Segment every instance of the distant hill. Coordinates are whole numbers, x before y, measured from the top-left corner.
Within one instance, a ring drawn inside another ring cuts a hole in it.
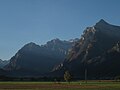
[[[0,68],[1,68],[8,64],[9,62],[9,60],[1,60],[0,58]]]
[[[64,61],[53,69],[53,75],[60,76],[60,75],[63,76],[63,73],[67,70],[72,73],[73,76],[76,77],[83,79],[84,79],[85,73],[85,68],[88,72],[88,79],[113,79],[115,76],[119,76],[120,74],[120,70],[118,70],[120,67],[120,43],[119,45],[120,39],[120,26],[118,26],[112,25],[108,23],[102,19],[92,27],[87,27],[85,31],[83,33],[80,40],[76,42],[76,43],[69,52],[69,53],[66,57]]]
[[[15,76],[39,76],[49,72],[53,70],[51,69],[57,64],[58,64],[64,60],[66,55],[68,51],[72,46],[74,43],[74,41],[70,42],[71,41],[63,41],[58,39],[54,39],[50,41],[49,41],[44,45],[42,45],[40,46],[32,42],[27,44],[23,47],[10,59],[10,63],[5,66],[4,69],[5,70],[9,72],[8,75]]]

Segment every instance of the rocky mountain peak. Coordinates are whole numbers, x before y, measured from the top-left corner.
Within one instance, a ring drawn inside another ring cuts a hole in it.
[[[57,42],[62,41],[60,39],[56,38],[50,41],[55,42]]]
[[[38,45],[32,42],[31,42],[27,44],[23,47],[31,47],[38,46]]]
[[[102,19],[97,23],[101,23],[104,24],[102,23],[106,24],[107,22],[103,19]]]
[[[31,42],[27,44],[22,47],[21,52],[23,50],[25,51],[28,50],[26,51],[30,50],[28,51],[33,50],[38,50],[36,49],[40,48],[40,46],[32,42]]]
[[[96,23],[96,26],[98,26],[101,25],[99,26],[104,25],[108,25],[110,24],[105,21],[106,20],[101,19],[100,21]]]
[[[46,45],[46,46],[58,44],[62,42],[60,39],[56,38],[57,39],[52,39],[52,40],[47,42]]]
[[[70,39],[69,42],[75,42],[79,41],[79,38],[74,38],[76,39]]]

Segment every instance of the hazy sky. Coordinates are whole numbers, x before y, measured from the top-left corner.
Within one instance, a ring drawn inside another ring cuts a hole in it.
[[[94,25],[97,22],[102,18],[111,23],[118,25],[120,25],[120,0],[0,0],[0,58],[3,59],[9,59],[24,45],[29,42],[34,42],[40,45],[45,43],[50,40],[55,38],[59,38],[63,40],[67,40],[69,39],[78,37],[79,38],[85,28],[88,26]]]

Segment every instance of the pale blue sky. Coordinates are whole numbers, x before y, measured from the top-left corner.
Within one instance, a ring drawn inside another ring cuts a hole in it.
[[[50,40],[55,38],[59,38],[63,40],[69,40],[69,39],[78,37],[79,38],[85,28],[88,26],[94,25],[97,22],[102,18],[111,23],[118,25],[120,25],[120,0],[0,0],[0,58],[3,59],[10,59],[21,47],[27,43],[32,42],[34,42],[40,45],[45,43]]]

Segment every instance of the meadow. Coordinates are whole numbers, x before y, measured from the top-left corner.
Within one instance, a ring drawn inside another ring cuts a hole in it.
[[[89,81],[86,83],[83,81],[79,81],[77,82],[71,82],[70,84],[65,82],[59,82],[61,83],[55,82],[0,82],[0,90],[120,90],[120,82],[110,81]]]

